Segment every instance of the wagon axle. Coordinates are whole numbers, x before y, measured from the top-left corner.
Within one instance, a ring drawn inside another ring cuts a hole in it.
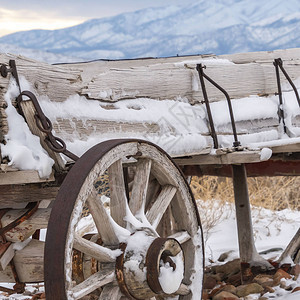
[[[181,284],[183,278],[184,268],[184,259],[182,247],[176,239],[170,238],[163,238],[157,237],[154,233],[147,229],[143,231],[137,231],[128,239],[127,244],[122,243],[120,247],[123,251],[122,255],[117,258],[116,265],[116,273],[119,286],[122,292],[130,299],[146,299],[157,296],[166,296],[177,292]],[[168,274],[172,276],[168,277],[168,281],[173,283],[171,289],[165,286],[166,284],[163,280],[163,271],[169,271]],[[172,277],[174,273],[177,267],[177,274]],[[137,240],[141,240],[137,247]]]

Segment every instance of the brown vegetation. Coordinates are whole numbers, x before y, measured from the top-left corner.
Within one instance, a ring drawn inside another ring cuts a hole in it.
[[[248,178],[248,186],[250,201],[251,204],[255,206],[275,210],[289,209],[294,210],[300,210],[300,191],[299,187],[300,183],[300,177],[287,177],[282,176],[278,177],[262,177]],[[191,187],[195,197],[195,199],[200,199],[204,201],[218,200],[225,203],[230,202],[234,202],[234,198],[232,180],[231,178],[225,178],[210,176],[204,176],[202,177],[193,177],[191,183]]]

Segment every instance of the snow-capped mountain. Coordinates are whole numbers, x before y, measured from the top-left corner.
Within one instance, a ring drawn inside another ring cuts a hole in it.
[[[107,59],[146,57],[155,57],[207,53],[221,54],[252,51],[271,50],[282,48],[300,47],[300,0],[213,0],[209,1],[200,0],[195,2],[183,4],[179,6],[170,6],[158,8],[149,8],[108,18],[94,19],[73,27],[57,30],[34,30],[11,34],[0,38],[0,50],[7,51],[4,44],[12,45],[26,49],[32,49],[51,53],[74,57],[68,61],[80,60]]]

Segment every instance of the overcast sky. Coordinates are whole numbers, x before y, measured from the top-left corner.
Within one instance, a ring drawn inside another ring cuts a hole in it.
[[[34,29],[54,29],[67,27],[81,23],[89,19],[116,15],[125,12],[133,11],[147,7],[164,6],[174,4],[181,4],[183,0],[0,0],[0,36],[18,31]]]

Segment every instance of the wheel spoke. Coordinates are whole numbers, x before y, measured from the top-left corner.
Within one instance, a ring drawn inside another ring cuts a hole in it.
[[[129,204],[129,206],[131,210],[134,215],[144,209],[146,201],[146,197],[149,179],[151,168],[151,160],[149,159],[140,159],[137,164],[136,171],[136,173],[134,179],[131,197]]]
[[[151,208],[147,213],[146,216],[148,220],[152,225],[155,229],[156,229],[163,215],[167,209],[177,190],[177,188],[171,185],[165,185],[162,189],[158,197]]]
[[[184,284],[181,284],[179,288],[175,294],[176,295],[182,295],[184,296],[189,294],[190,292],[190,291],[189,287]]]
[[[105,245],[115,245],[119,243],[119,241],[114,229],[113,220],[104,207],[102,202],[95,190],[93,190],[87,201],[88,206],[91,213],[95,222],[96,226],[102,240]]]
[[[121,299],[122,295],[122,294],[118,286],[108,286],[108,285],[104,287],[102,292],[101,293],[99,300],[105,300],[109,299],[113,300],[117,300]]]
[[[159,194],[161,187],[157,180],[154,178],[150,178],[148,186],[146,201],[146,210],[149,210],[155,201]]]
[[[168,236],[168,238],[173,238],[177,240],[180,244],[183,244],[189,240],[190,240],[191,237],[187,231],[181,231],[179,232],[178,232],[172,235]]]
[[[121,226],[125,226],[126,222],[123,220],[126,215],[126,204],[127,200],[124,180],[122,163],[121,159],[110,166],[108,170],[109,177],[110,193],[110,209],[112,218]]]
[[[117,249],[118,250],[112,250],[92,242],[77,235],[75,235],[73,248],[92,257],[96,259],[100,262],[113,262],[115,261],[117,256],[121,255],[121,250]]]
[[[111,271],[104,271],[102,270],[90,276],[89,278],[72,288],[71,291],[73,294],[74,299],[79,299],[87,295],[97,289],[113,281],[115,276],[115,272],[110,270]]]

